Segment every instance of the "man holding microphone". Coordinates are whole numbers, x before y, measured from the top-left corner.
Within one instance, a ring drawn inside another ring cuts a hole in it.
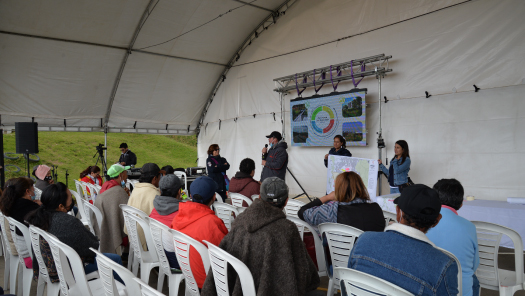
[[[263,170],[262,170],[260,182],[263,182],[266,178],[274,176],[279,178],[285,181],[285,176],[287,167],[288,159],[288,155],[286,150],[288,145],[282,138],[281,133],[274,131],[269,135],[267,136],[270,148],[268,149],[266,144],[262,151],[262,160]]]

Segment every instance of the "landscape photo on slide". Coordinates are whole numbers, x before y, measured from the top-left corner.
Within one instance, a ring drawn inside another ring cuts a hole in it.
[[[345,122],[347,123],[343,123],[342,129],[343,137],[344,137],[346,141],[353,142],[363,141],[363,124],[360,122]]]
[[[359,95],[355,97],[350,97],[345,99],[345,103],[343,104],[342,105],[342,113],[343,117],[347,118],[352,117],[358,117],[362,115],[362,99]]]
[[[306,126],[294,126],[293,129],[293,142],[298,143],[306,143],[306,141],[308,137],[308,127]]]

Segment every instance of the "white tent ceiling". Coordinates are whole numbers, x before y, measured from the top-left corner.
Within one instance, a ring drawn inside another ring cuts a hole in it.
[[[260,0],[253,4],[235,0],[149,1],[67,1],[51,0],[27,1],[6,0],[0,2],[0,112],[2,125],[9,127],[18,121],[31,121],[34,116],[41,129],[62,130],[99,130],[107,118],[110,131],[130,131],[193,134],[205,105],[227,65],[251,32],[287,0]],[[182,35],[178,38],[157,46],[149,47]]]

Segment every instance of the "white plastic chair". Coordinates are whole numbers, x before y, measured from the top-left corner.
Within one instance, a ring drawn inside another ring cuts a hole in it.
[[[129,245],[129,249],[128,264],[127,269],[132,270],[135,275],[137,275],[139,265],[139,261],[135,261],[135,253],[133,250],[133,246],[130,241]],[[121,208],[124,212],[124,208],[127,211],[136,215],[144,219],[149,216],[146,213],[134,207],[123,205],[125,206],[123,209],[122,205]],[[131,184],[135,184],[135,182],[131,182]]]
[[[48,274],[47,268],[43,260],[40,247],[40,237],[46,241],[48,233],[37,227],[30,225],[29,230],[29,234],[31,239],[31,243],[33,248],[34,256],[38,262],[39,270],[39,274],[37,288],[37,296],[43,296],[44,290],[44,284],[47,288],[47,296],[55,296],[59,295],[60,289],[59,283],[52,283]]]
[[[138,271],[138,266],[140,263],[140,269],[141,273],[140,278],[146,281],[149,281],[149,276],[152,269],[159,266],[159,259],[155,250],[155,249],[149,226],[146,220],[136,215],[134,211],[130,211],[131,206],[124,205],[120,205],[121,210],[122,209],[130,243],[132,245],[134,254],[134,261],[132,272],[136,275]],[[144,233],[148,250],[144,250],[138,234],[137,224],[139,224]]]
[[[215,202],[220,203],[224,203],[224,202],[220,196],[220,194],[216,192],[216,197]]]
[[[143,296],[165,296],[165,294],[163,294],[154,289],[147,284],[145,282],[138,278],[133,279],[140,285],[141,289],[140,288],[141,294]]]
[[[190,264],[190,247],[193,247],[199,254],[202,260],[205,272],[207,274],[210,268],[210,264],[209,260],[208,249],[203,244],[192,238],[178,231],[171,229],[170,232],[172,233],[174,242],[177,260],[183,273],[185,278],[186,290],[186,296],[200,296],[199,289],[193,275]]]
[[[397,217],[396,213],[393,213],[383,210],[383,214],[385,219],[385,227],[389,226],[390,222],[398,223],[397,222]]]
[[[321,235],[325,235],[327,240],[331,257],[333,268],[340,267],[348,267],[349,256],[357,239],[363,232],[362,230],[346,225],[335,223],[323,223],[319,225],[319,230]],[[331,275],[328,271],[329,282],[327,295],[333,295],[336,290],[340,289],[339,285],[340,279]]]
[[[86,199],[85,195],[84,194],[83,188],[81,184],[81,181],[77,180],[74,180],[75,184],[76,190],[80,196],[81,198]]]
[[[36,200],[40,200],[42,192],[42,190],[38,189],[40,188],[34,187],[35,199]]]
[[[89,221],[86,217],[86,211],[84,208],[84,202],[83,204],[84,199],[82,198],[80,194],[73,190],[70,190],[70,191],[75,198],[76,199],[76,203],[78,207],[79,210],[78,213],[80,216],[80,221],[91,230],[90,225],[90,219]]]
[[[479,248],[480,264],[476,272],[481,287],[493,290],[499,290],[500,295],[505,296],[512,296],[516,291],[524,289],[524,274],[523,243],[522,239],[518,233],[512,229],[499,225],[491,223],[478,221],[471,221],[476,227]],[[506,270],[498,268],[498,251],[502,234],[506,235],[512,240],[514,245],[515,271]]]
[[[16,294],[15,290],[16,288],[16,278],[18,273],[18,269],[19,263],[18,255],[13,255],[10,243],[8,239],[7,231],[10,231],[6,217],[0,211],[0,224],[2,235],[3,243],[5,247],[4,252],[5,267],[4,274],[4,289],[10,289],[11,294]]]
[[[285,207],[284,206],[284,211],[287,216],[291,216],[299,218],[297,214],[301,207],[305,205],[305,203],[297,200],[292,199],[288,199],[288,201]]]
[[[95,206],[86,201],[83,200],[84,204],[84,209],[87,217],[89,217],[88,219],[91,225],[93,234],[99,236],[101,232],[100,228],[102,224],[103,219],[103,215],[101,211]],[[97,223],[95,226],[95,224],[93,220],[93,216],[95,217]],[[95,228],[96,226],[96,231],[95,232]]]
[[[413,294],[385,280],[363,272],[343,267],[334,267],[334,276],[342,281],[346,291],[347,295],[364,296],[374,295],[381,296],[379,295],[390,296],[412,296]]]
[[[255,296],[256,292],[253,277],[248,267],[241,261],[208,241],[202,241],[208,245],[208,252],[214,278],[215,286],[218,295],[230,295],[228,284],[228,264],[231,265],[239,277],[243,295],[250,296]]]
[[[252,200],[254,200],[260,197],[261,196],[256,194],[251,196]]]
[[[164,250],[163,241],[163,236],[166,235],[168,236],[171,242],[173,242],[173,236],[170,231],[168,227],[162,223],[156,220],[151,218],[147,218],[150,228],[155,247],[160,264],[158,277],[157,290],[162,291],[164,281],[164,277],[167,276],[168,278],[169,296],[177,296],[181,280],[183,279],[183,274],[172,274],[170,266]]]
[[[86,182],[80,181],[80,185],[82,189],[84,197],[85,200],[94,202],[93,201],[92,194],[94,193],[90,192],[88,194],[88,189],[90,184]]]
[[[187,176],[185,172],[177,171],[174,172],[174,173],[179,179],[184,178],[184,191],[186,194],[187,196],[188,192],[187,177]]]
[[[462,292],[462,271],[460,262],[456,256],[452,253],[442,248],[438,247],[435,247],[444,253],[456,262],[458,270],[458,295],[463,295]]]
[[[238,207],[243,207],[243,201],[245,201],[248,205],[249,207],[252,203],[252,200],[245,196],[241,194],[237,193],[229,193],[231,201],[233,206]]]
[[[240,214],[237,207],[224,203],[214,203],[213,205],[215,213],[224,223],[229,232],[230,231],[232,223],[233,223],[235,218],[236,217]],[[235,215],[236,216],[232,216],[232,211]]]
[[[88,183],[86,183],[86,187],[89,188],[90,192],[90,195],[91,199],[93,202],[94,203],[96,199],[96,196],[100,194],[100,190],[101,188],[100,186]]]
[[[244,212],[247,208],[245,207],[238,207],[237,209],[239,213],[239,214]]]
[[[104,289],[104,296],[118,296],[123,294],[127,296],[140,296],[141,287],[134,279],[136,278],[133,273],[124,267],[110,259],[98,251],[92,248],[89,249],[96,254],[97,267]],[[113,272],[119,275],[125,285],[124,287],[120,282],[115,280]]]
[[[95,279],[88,282],[81,259],[74,249],[63,243],[53,236],[48,233],[46,240],[50,247],[55,264],[58,276],[60,280],[60,289],[63,296],[77,296],[79,295],[86,296],[100,295],[104,293],[102,283],[100,279]]]
[[[300,235],[302,240],[304,236],[304,228],[308,229],[313,235],[314,242],[316,254],[316,259],[318,267],[318,272],[319,276],[327,276],[327,272],[325,259],[324,248],[321,240],[314,228],[306,222],[298,218],[291,216],[287,215],[287,219],[291,221],[297,225]]]
[[[23,256],[18,256],[19,260],[18,285],[18,295],[29,296],[30,292],[33,274],[33,268],[27,268],[22,257]],[[13,217],[6,217],[9,224],[9,226],[13,240],[16,240],[18,236],[16,233],[17,228],[22,234],[24,240],[25,246],[29,252],[29,257],[33,258],[30,238],[29,234],[28,227],[12,218]],[[15,242],[15,247],[20,255],[22,250],[20,245]]]

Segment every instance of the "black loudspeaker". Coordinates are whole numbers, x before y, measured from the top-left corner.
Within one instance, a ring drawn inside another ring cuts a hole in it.
[[[38,123],[34,122],[15,122],[16,146],[16,154],[34,153],[33,154],[39,153],[38,144]]]

